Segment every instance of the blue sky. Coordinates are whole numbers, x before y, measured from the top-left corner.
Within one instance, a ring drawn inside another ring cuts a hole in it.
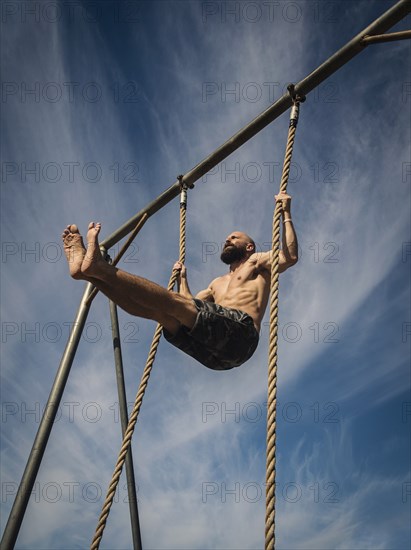
[[[297,82],[394,3],[378,0],[341,2],[64,2],[2,2],[2,185],[2,325],[1,524],[4,528],[68,335],[84,286],[70,279],[59,241],[62,228],[75,221],[83,232],[90,220],[102,221],[104,238],[283,94],[288,82]],[[289,185],[293,217],[299,238],[300,262],[281,277],[278,398],[277,547],[287,549],[404,549],[410,543],[410,259],[410,44],[406,42],[372,45],[309,95],[302,109]],[[258,549],[264,546],[265,447],[268,328],[265,317],[258,350],[250,361],[235,371],[211,372],[162,341],[133,441],[143,545],[146,549]],[[107,300],[99,295],[93,304],[16,546],[25,549],[80,549],[90,544],[121,442]],[[225,270],[218,256],[227,233],[238,228],[252,235],[261,251],[269,249],[274,195],[278,190],[288,122],[285,114],[198,182],[189,195],[187,265],[191,290],[197,292]],[[121,267],[165,285],[178,252],[178,204],[176,200],[147,223]],[[155,325],[120,312],[128,402],[133,403]],[[132,548],[124,476],[100,547],[108,549]],[[409,18],[393,30],[410,29]]]

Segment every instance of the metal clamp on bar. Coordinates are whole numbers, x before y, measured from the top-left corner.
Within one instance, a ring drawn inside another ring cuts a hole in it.
[[[180,208],[186,208],[187,206],[187,188],[188,188],[185,182],[183,182],[183,175],[178,175],[177,178],[180,184],[181,191],[180,196]]]
[[[305,95],[300,95],[295,92],[295,87],[292,83],[287,86],[287,89],[292,99],[293,103],[290,114],[290,120],[289,127],[296,127],[298,123],[299,115],[299,104],[305,101],[306,99]]]
[[[299,103],[297,102],[295,102],[292,107],[291,110],[290,115],[290,119],[289,126],[292,127],[296,127],[298,123],[299,115]]]

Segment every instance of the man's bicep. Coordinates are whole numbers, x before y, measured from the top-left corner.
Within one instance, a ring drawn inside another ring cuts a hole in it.
[[[258,258],[257,261],[258,268],[269,272],[271,271],[273,250],[261,253],[257,253]],[[289,267],[289,263],[288,263],[284,254],[282,250],[278,250],[278,259],[279,273],[283,272]]]

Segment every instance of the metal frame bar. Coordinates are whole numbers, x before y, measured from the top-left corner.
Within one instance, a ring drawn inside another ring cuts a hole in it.
[[[381,43],[409,39],[411,38],[411,29],[406,31],[402,31],[393,33],[376,35],[370,36],[368,35],[363,37],[363,42],[367,45],[375,43]]]
[[[75,321],[72,328],[52,389],[31,450],[4,532],[0,547],[4,550],[9,550],[13,549],[36,478],[59,406],[81,336],[89,311],[87,300],[93,288],[92,284],[88,283],[83,294]]]
[[[53,406],[50,410],[46,407],[47,414],[43,415],[32,450],[29,457],[3,536],[1,548],[5,550],[11,550],[15,544],[29,499],[45,449],[81,335],[81,330],[84,326],[91,300],[88,300],[91,291],[87,285],[76,319],[76,322],[65,349],[48,402]],[[143,216],[150,217],[179,195],[181,183],[185,183],[190,189],[196,181],[267,126],[292,106],[292,100],[290,94],[285,94],[278,100],[223,144],[191,170],[184,175],[182,182],[178,180],[153,201],[121,226],[100,244],[107,250],[117,243],[135,228]],[[369,43],[364,37],[377,35],[385,32],[409,14],[411,10],[411,0],[400,0],[306,77],[295,85],[295,93],[301,96],[306,95],[353,58],[364,50]]]
[[[411,0],[400,0],[350,41],[305,78],[295,85],[295,93],[301,96],[305,96],[354,57],[365,49],[368,44],[363,41],[364,36],[380,34],[385,32],[405,17],[411,10]],[[183,181],[189,188],[199,179],[286,111],[292,106],[292,100],[289,94],[284,94],[283,96],[218,148],[210,155],[183,176]],[[116,231],[104,240],[102,244],[107,250],[127,235],[145,213],[150,217],[178,195],[180,191],[180,182],[176,181],[157,198],[125,223]]]
[[[128,415],[126,393],[121,347],[120,331],[118,320],[117,306],[113,301],[109,300],[110,315],[113,341],[113,346],[118,394],[122,434],[123,438],[128,425]],[[129,503],[131,527],[134,550],[142,550],[141,536],[138,509],[137,495],[131,445],[127,451],[125,461],[127,485]]]

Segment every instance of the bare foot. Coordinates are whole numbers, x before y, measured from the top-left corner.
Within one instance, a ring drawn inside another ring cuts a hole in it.
[[[81,272],[83,276],[91,277],[92,276],[97,276],[100,270],[107,266],[107,264],[103,259],[99,248],[98,237],[101,227],[100,223],[91,222],[88,227],[87,238],[87,250],[83,258],[81,266]]]
[[[81,268],[86,251],[82,238],[76,225],[72,224],[67,226],[62,235],[64,249],[69,266],[70,275],[76,279],[82,279]]]

